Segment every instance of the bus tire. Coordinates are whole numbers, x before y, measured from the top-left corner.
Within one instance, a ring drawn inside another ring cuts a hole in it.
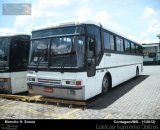
[[[136,73],[136,77],[140,76],[139,75],[139,68],[137,66]]]
[[[105,75],[102,82],[102,94],[106,94],[109,90],[110,86],[110,77],[107,75]]]

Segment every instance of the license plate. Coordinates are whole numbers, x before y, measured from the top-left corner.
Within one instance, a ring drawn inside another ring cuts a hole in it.
[[[44,92],[51,93],[53,93],[53,88],[49,87],[45,87],[44,90]]]

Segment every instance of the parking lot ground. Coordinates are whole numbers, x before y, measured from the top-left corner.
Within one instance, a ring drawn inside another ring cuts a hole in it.
[[[105,95],[101,95],[94,97],[89,105],[88,105],[86,110],[82,110],[82,109],[77,107],[69,108],[66,106],[58,106],[51,104],[32,103],[5,99],[0,99],[0,119],[160,119],[160,66],[144,66],[144,72],[138,77],[130,80],[112,89]]]

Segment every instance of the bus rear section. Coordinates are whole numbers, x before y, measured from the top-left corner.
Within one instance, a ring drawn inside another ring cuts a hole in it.
[[[8,93],[13,94],[27,91],[26,78],[27,80],[27,68],[29,55],[30,39],[30,35],[18,34],[17,35],[7,36],[0,37],[0,93]]]
[[[95,24],[91,23],[72,23],[74,24],[59,25],[59,26],[36,30],[32,31],[31,45],[27,77],[27,82],[29,93],[34,94],[39,94],[44,96],[57,98],[77,100],[87,100],[101,93],[105,94],[109,89],[118,85],[134,77],[139,75],[143,70],[143,64],[142,49],[140,45],[117,34],[113,32],[109,31],[105,29],[100,25]],[[110,35],[104,36],[105,32],[106,32]]]

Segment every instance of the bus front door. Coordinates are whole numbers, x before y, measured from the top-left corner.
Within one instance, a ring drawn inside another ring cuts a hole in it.
[[[96,54],[95,50],[96,46],[96,41],[94,37],[88,37],[87,43],[88,47],[87,52],[87,76],[90,77],[95,76],[96,70],[96,57],[94,56],[96,56],[95,52]]]

